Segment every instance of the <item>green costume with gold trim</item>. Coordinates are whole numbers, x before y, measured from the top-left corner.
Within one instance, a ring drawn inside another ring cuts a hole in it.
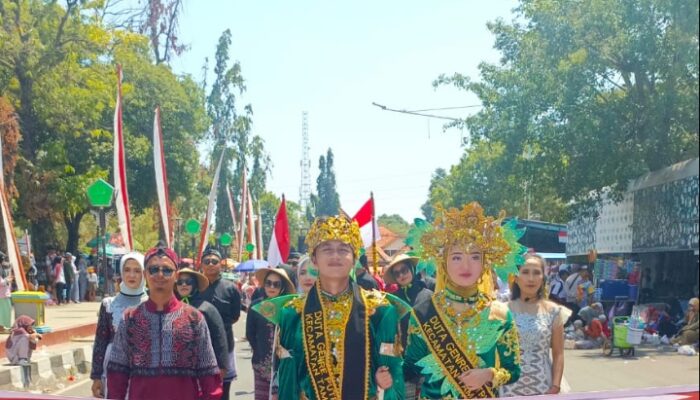
[[[421,390],[421,399],[452,399],[463,398],[456,387],[446,376],[446,372],[430,348],[417,316],[428,314],[425,303],[434,302],[435,308],[456,342],[462,345],[466,354],[475,354],[474,368],[494,368],[495,378],[492,393],[497,393],[498,386],[517,381],[520,375],[520,354],[517,329],[506,304],[495,301],[486,303],[476,315],[468,319],[461,319],[452,314],[449,302],[442,292],[434,294],[430,300],[416,306],[415,313],[410,320],[407,348],[404,355],[406,373],[423,375],[424,381]],[[478,397],[474,393],[471,398]]]
[[[323,400],[375,398],[377,391],[374,375],[379,366],[387,366],[393,378],[393,386],[384,391],[384,400],[398,400],[404,398],[403,372],[398,325],[400,317],[410,311],[410,306],[394,296],[376,291],[366,291],[351,281],[349,290],[337,296],[331,296],[320,291],[318,284],[311,290],[319,292],[324,317],[322,330],[329,357],[321,359],[321,370],[331,371],[338,392],[328,393],[314,384],[310,371],[309,358],[306,349],[309,345],[303,330],[313,328],[305,325],[305,307],[310,296],[306,294],[279,297],[261,303],[252,308],[280,327],[276,353],[278,360],[279,400],[296,400],[300,399]],[[346,332],[366,331],[367,344],[366,367],[362,365],[344,365],[347,358],[363,352],[362,347],[346,349]],[[350,318],[350,311],[357,300],[360,295],[366,312],[366,327],[350,326],[358,321]],[[343,382],[352,378],[361,384],[349,388]],[[351,390],[359,390],[365,396],[345,393]]]

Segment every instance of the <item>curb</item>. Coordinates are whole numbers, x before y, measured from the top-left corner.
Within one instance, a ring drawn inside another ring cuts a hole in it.
[[[92,350],[92,344],[82,343],[76,343],[76,347],[53,353],[34,352],[30,366],[31,376],[31,383],[29,388],[40,388],[53,387],[66,380],[71,373],[75,375],[82,374],[89,374],[91,368]],[[23,383],[23,366],[9,365],[9,361],[5,358],[0,361],[0,389],[18,390],[26,390]]]

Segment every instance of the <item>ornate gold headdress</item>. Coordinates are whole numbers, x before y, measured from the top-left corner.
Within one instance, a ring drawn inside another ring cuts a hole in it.
[[[349,245],[353,248],[354,254],[356,259],[360,256],[360,251],[363,247],[363,243],[358,223],[343,216],[334,216],[330,217],[320,217],[315,220],[306,237],[305,242],[309,249],[309,253],[313,253],[314,249],[323,242],[333,240],[340,241]]]
[[[503,225],[505,212],[501,211],[497,218],[484,215],[484,211],[477,201],[464,205],[462,209],[451,208],[446,210],[438,206],[436,212],[437,216],[432,225],[424,228],[420,236],[416,235],[414,240],[418,245],[416,254],[427,264],[435,263],[437,275],[437,290],[444,288],[448,279],[445,269],[446,265],[446,252],[453,246],[458,246],[469,251],[478,251],[482,253],[484,269],[480,290],[492,294],[487,288],[492,287],[492,269],[503,279],[507,280],[507,275],[511,273],[517,273],[517,264],[523,262],[522,256],[527,249],[517,242],[525,231],[516,229],[515,220]]]

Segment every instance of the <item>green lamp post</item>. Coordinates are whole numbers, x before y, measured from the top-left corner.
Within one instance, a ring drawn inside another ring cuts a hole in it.
[[[191,245],[193,256],[193,258],[196,257],[195,238],[198,233],[200,233],[201,226],[200,222],[195,219],[191,218],[186,221],[185,226],[185,230],[191,237]],[[199,260],[194,260],[195,264]]]
[[[98,179],[87,187],[86,193],[89,201],[92,206],[98,209],[99,217],[98,248],[98,259],[100,246],[102,251],[101,261],[102,269],[102,274],[104,274],[104,282],[103,295],[106,295],[108,291],[107,262],[106,247],[106,209],[111,207],[115,191],[114,187],[102,179]]]

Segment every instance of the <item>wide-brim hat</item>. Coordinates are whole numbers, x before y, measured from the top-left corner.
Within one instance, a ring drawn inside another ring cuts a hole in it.
[[[416,274],[415,273],[415,268],[419,262],[419,258],[405,254],[400,254],[394,257],[388,265],[384,269],[383,279],[386,284],[392,284],[397,283],[392,272],[392,268],[404,262],[409,262],[412,267],[412,273]]]
[[[179,279],[180,275],[184,273],[190,274],[190,275],[194,276],[197,281],[198,285],[198,291],[201,293],[205,291],[209,286],[209,282],[208,278],[201,273],[189,268],[182,268],[177,271],[177,279]]]
[[[264,285],[264,281],[269,273],[275,273],[281,278],[284,283],[285,287],[285,294],[289,294],[296,293],[296,290],[292,282],[287,273],[284,269],[280,268],[263,268],[255,271],[255,276],[262,288]]]

